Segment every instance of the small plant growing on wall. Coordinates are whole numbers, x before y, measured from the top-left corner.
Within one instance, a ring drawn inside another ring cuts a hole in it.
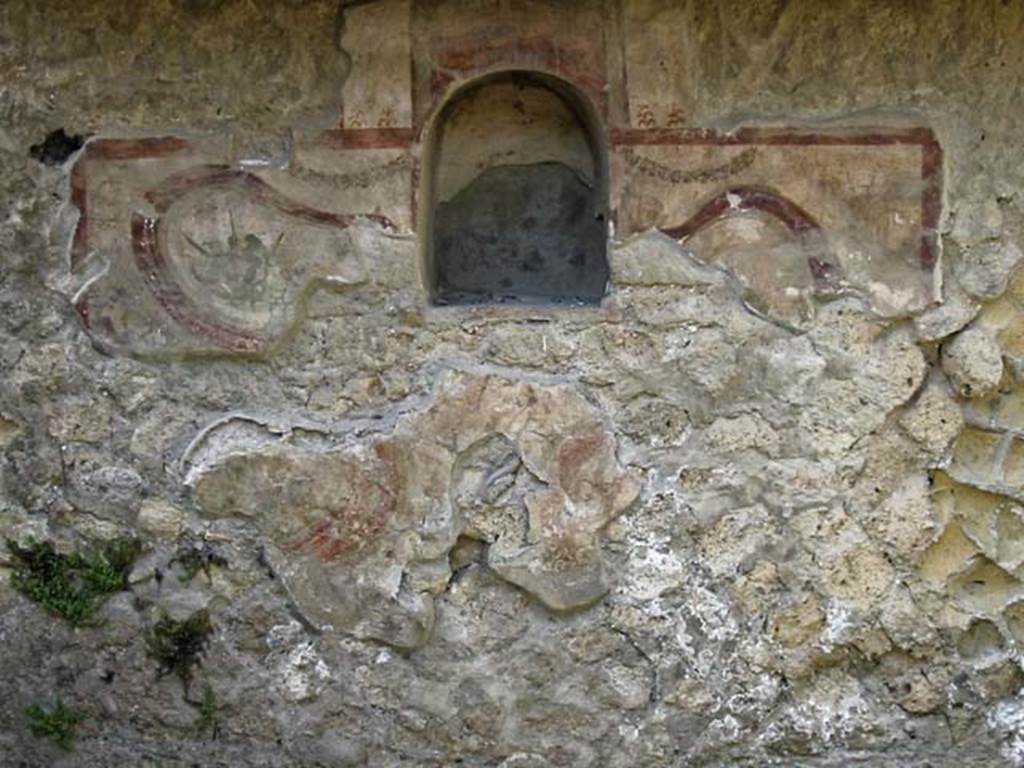
[[[147,654],[159,664],[159,676],[174,674],[180,679],[187,697],[192,680],[194,668],[200,665],[213,628],[208,612],[200,609],[183,620],[176,620],[164,614],[146,634]]]
[[[216,739],[220,732],[220,720],[217,701],[212,687],[208,683],[203,685],[203,696],[199,702],[186,701],[197,709],[198,714],[193,726],[198,737],[209,733],[211,738]]]
[[[82,719],[81,715],[65,707],[59,699],[57,703],[52,709],[47,709],[37,704],[27,709],[26,713],[30,721],[30,728],[33,735],[42,738],[48,738],[59,747],[70,752],[75,735],[75,729]]]
[[[56,551],[51,542],[30,542],[23,547],[12,541],[7,540],[7,547],[12,556],[13,571],[10,584],[24,596],[65,619],[75,627],[91,623],[96,613],[112,594],[129,588],[129,575],[132,565],[141,552],[141,544],[136,540],[116,539],[95,550],[63,554]]]

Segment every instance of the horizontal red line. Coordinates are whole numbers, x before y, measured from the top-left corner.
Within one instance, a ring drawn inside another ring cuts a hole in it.
[[[854,131],[839,133],[817,132],[794,129],[758,128],[754,127],[727,133],[709,129],[611,129],[610,138],[612,145],[747,145],[751,144],[789,146],[851,146],[916,145],[929,147],[936,144],[934,133],[929,129],[920,127],[879,131]],[[342,128],[323,131],[317,138],[317,144],[338,149],[369,149],[408,148],[416,139],[416,130],[410,127],[394,128]],[[188,150],[192,145],[187,140],[175,137],[133,139],[101,139],[88,144],[88,156],[95,159],[116,160],[163,157]]]
[[[89,159],[120,160],[164,157],[189,150],[192,146],[189,141],[176,137],[159,137],[153,138],[119,139],[101,139],[91,142],[87,146],[87,155]]]
[[[814,145],[835,146],[926,145],[934,143],[935,139],[932,129],[919,127],[879,131],[852,131],[835,133],[785,128],[742,128],[734,132],[726,133],[710,129],[612,129],[610,133],[611,144],[633,146],[648,145],[747,145],[810,146]]]
[[[406,148],[412,144],[415,139],[416,134],[414,129],[410,127],[400,128],[343,128],[323,131],[317,138],[317,143],[327,147],[338,149],[373,149]]]

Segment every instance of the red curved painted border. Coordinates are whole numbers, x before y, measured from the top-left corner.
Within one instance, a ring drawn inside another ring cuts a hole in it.
[[[771,189],[762,187],[745,186],[732,188],[718,195],[707,203],[696,213],[679,226],[660,229],[663,233],[674,239],[683,240],[719,220],[727,218],[735,213],[753,210],[760,210],[780,220],[792,234],[799,234],[814,230],[820,230],[820,225],[808,212],[792,201]]]
[[[191,332],[207,339],[222,349],[239,352],[257,352],[265,348],[270,340],[265,337],[233,327],[229,325],[204,318],[200,308],[183,290],[170,273],[170,269],[158,244],[160,221],[134,213],[131,220],[133,253],[136,267],[153,297],[172,319]]]
[[[235,169],[226,165],[201,165],[168,177],[144,196],[153,204],[159,214],[166,213],[172,205],[185,195],[197,189],[240,186],[250,193],[255,201],[291,217],[311,223],[324,224],[341,228],[348,228],[362,218],[392,231],[397,228],[388,217],[377,214],[337,214],[319,210],[293,200],[275,189],[260,178],[249,172]]]
[[[131,218],[133,255],[136,267],[157,303],[182,327],[225,350],[239,352],[260,352],[271,344],[272,339],[205,316],[202,308],[188,296],[174,277],[159,242],[160,220],[134,213]],[[204,165],[170,176],[144,196],[163,215],[181,198],[194,190],[240,186],[248,192],[256,202],[303,221],[346,229],[361,219],[369,220],[394,231],[394,224],[386,217],[374,214],[358,215],[332,213],[316,209],[290,199],[253,174],[221,165]]]
[[[71,255],[71,271],[77,270],[85,260],[89,251],[89,229],[86,172],[87,166],[94,162],[118,161],[163,158],[182,154],[191,150],[191,144],[187,140],[171,136],[122,140],[116,139],[101,139],[89,141],[71,170],[70,187],[71,203],[78,209],[79,217],[72,242]],[[82,317],[87,320],[87,309]]]
[[[779,220],[790,233],[798,236],[822,230],[819,223],[801,206],[770,188],[750,186],[733,187],[716,196],[703,206],[698,212],[676,227],[660,228],[660,231],[673,239],[683,241],[711,225],[739,213],[754,210],[759,210]],[[835,265],[812,256],[807,259],[812,276],[819,281],[831,281],[837,277],[838,270]]]

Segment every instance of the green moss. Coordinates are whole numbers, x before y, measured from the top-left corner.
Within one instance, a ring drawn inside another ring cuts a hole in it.
[[[147,632],[146,640],[147,654],[160,665],[160,676],[173,673],[180,679],[187,695],[192,679],[193,669],[199,666],[213,629],[207,610],[199,610],[192,614],[187,619],[179,621],[165,615]]]
[[[79,714],[65,707],[59,700],[53,709],[48,710],[38,705],[34,705],[25,711],[29,718],[31,732],[37,737],[48,737],[58,746],[66,751],[70,750],[74,739],[76,726],[81,722],[82,718]]]
[[[198,709],[198,715],[193,727],[199,736],[209,732],[212,738],[217,738],[220,730],[219,708],[212,688],[208,683],[203,686],[203,696],[201,701],[193,704]]]
[[[119,539],[107,543],[95,550],[65,554],[56,553],[52,543],[30,541],[25,548],[8,539],[7,546],[13,557],[12,586],[23,595],[76,626],[87,624],[111,594],[128,589],[128,580],[131,567],[141,552],[141,545],[135,540]]]

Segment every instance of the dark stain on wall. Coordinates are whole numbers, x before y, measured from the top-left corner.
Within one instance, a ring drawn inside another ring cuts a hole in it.
[[[60,165],[83,146],[85,138],[79,134],[70,135],[66,133],[64,128],[58,128],[47,135],[43,142],[30,146],[30,156],[42,163],[49,165]]]

